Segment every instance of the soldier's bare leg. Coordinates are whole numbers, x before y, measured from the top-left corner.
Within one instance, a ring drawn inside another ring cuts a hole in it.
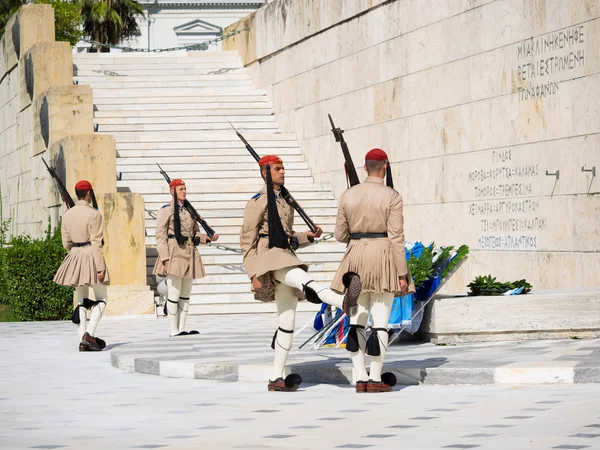
[[[383,364],[387,349],[389,336],[387,331],[390,313],[394,297],[394,294],[371,294],[371,307],[372,329],[372,333],[375,333],[379,341],[380,354],[371,356],[370,379],[376,382],[380,382]],[[374,329],[380,329],[377,331]]]
[[[85,297],[86,299],[89,295],[89,286],[77,286],[76,291],[77,299],[79,307],[79,315],[80,321],[78,326],[78,330],[79,338],[82,339],[86,331],[87,325],[87,309],[83,305]]]
[[[275,280],[302,291],[307,287],[314,291],[320,300],[328,304],[341,309],[350,316],[355,316],[357,309],[357,300],[361,290],[360,279],[356,276],[354,282],[347,290],[346,294],[339,294],[328,287],[316,282],[312,276],[300,268],[296,267],[275,270]]]
[[[351,352],[351,356],[356,378],[356,392],[366,392],[366,384],[369,378],[366,368],[365,354],[366,344],[366,332],[365,328],[367,323],[371,300],[371,294],[367,293],[362,293],[358,299],[358,314],[350,319],[350,330],[346,348]],[[355,347],[359,347],[356,351],[352,351]],[[354,346],[350,343],[354,340]]]
[[[296,310],[298,300],[293,289],[285,284],[275,284],[275,298],[278,314],[278,329],[275,338],[274,347],[275,345],[275,355],[272,373],[271,381],[275,381],[280,378],[284,377],[284,370],[287,360],[289,352],[292,346],[293,332],[295,324]]]
[[[95,296],[96,301],[98,302],[92,309],[90,320],[87,330],[88,334],[95,338],[96,329],[103,315],[106,306],[107,292],[107,287],[103,284],[99,283],[92,286]]]
[[[167,287],[168,291],[167,298],[167,312],[170,330],[170,336],[175,336],[179,334],[179,317],[180,311],[179,306],[179,302],[181,294],[182,282],[182,277],[167,275]]]
[[[184,278],[182,279],[181,288],[179,302],[179,315],[178,330],[180,333],[185,331],[185,325],[189,309],[190,297],[192,289],[193,283],[193,279]],[[187,334],[198,334],[197,330],[192,330]]]

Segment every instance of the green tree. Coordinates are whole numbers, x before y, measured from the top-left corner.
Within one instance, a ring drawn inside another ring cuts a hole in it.
[[[35,4],[48,4],[52,5],[54,9],[55,25],[55,41],[67,41],[73,46],[78,42],[83,35],[82,28],[82,19],[80,11],[80,7],[75,1],[53,0],[35,0]]]
[[[55,39],[58,41],[66,41],[73,45],[77,43],[82,35],[82,22],[79,5],[75,1],[59,0],[35,0],[35,4],[48,4],[53,5],[55,21]],[[0,0],[0,38],[4,33],[4,29],[8,21],[25,2],[22,0]]]
[[[124,39],[134,36],[139,35],[139,28],[137,24],[136,16],[144,17],[143,9],[137,1],[133,0],[80,0],[81,14],[83,21],[83,27],[85,34],[92,39],[101,43],[115,45],[119,43]]]
[[[12,16],[16,13],[20,6],[24,4],[24,0],[0,0],[0,39],[4,34],[6,25]]]

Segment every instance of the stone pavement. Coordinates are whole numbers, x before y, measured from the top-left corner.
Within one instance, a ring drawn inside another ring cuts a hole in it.
[[[395,372],[400,384],[467,384],[568,383],[600,382],[600,339],[535,340],[516,342],[499,342],[442,346],[425,343],[415,343],[391,346],[387,356],[385,370]],[[256,315],[232,315],[193,318],[200,335],[172,338],[166,337],[166,321],[157,323],[158,333],[152,333],[162,337],[150,339],[142,330],[135,342],[111,349],[112,365],[123,370],[162,376],[233,381],[263,381],[269,378],[273,352],[270,346],[276,318],[271,314]],[[297,336],[288,362],[290,370],[301,374],[305,381],[315,383],[347,384],[353,382],[352,366],[346,349],[297,349],[313,332],[311,326]],[[315,316],[311,313],[298,313],[297,328]]]
[[[347,385],[303,385],[297,393],[268,393],[264,383],[237,383],[151,376],[119,370],[110,365],[110,352],[78,353],[75,325],[66,322],[0,323],[0,448],[8,450],[37,449],[159,449],[174,450],[208,449],[312,449],[355,448],[387,449],[398,448],[426,450],[433,449],[600,449],[600,384],[508,385],[476,386],[416,386],[402,387],[389,394],[357,394]],[[101,324],[102,335],[113,346],[163,336],[166,329],[166,321],[146,318],[107,318]],[[190,323],[205,332],[205,339],[218,328],[209,322],[218,320],[232,327],[243,318],[239,317],[192,317]],[[564,354],[590,354],[583,348],[597,345],[592,341],[564,341],[570,344],[561,347]],[[243,343],[239,328],[224,328],[234,341]],[[245,321],[263,323],[262,317],[244,316]],[[437,347],[438,354],[455,348]]]

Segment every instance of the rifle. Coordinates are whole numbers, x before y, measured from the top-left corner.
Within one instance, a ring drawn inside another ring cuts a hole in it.
[[[335,127],[334,123],[330,114],[327,114],[332,127],[332,131],[334,135],[336,142],[340,142],[344,158],[345,159],[344,166],[346,172],[347,184],[351,187],[361,183],[360,182],[347,145],[344,139],[343,134],[344,130],[338,127]]]
[[[300,216],[310,229],[313,233],[317,231],[317,227],[303,209],[298,203],[287,189],[283,184],[280,189],[281,194],[288,204],[296,210]],[[237,135],[245,145],[246,148],[253,158],[258,162],[260,159],[260,157],[248,142],[235,128],[230,122],[230,126],[233,128]]]
[[[56,180],[60,194],[68,209],[76,205],[75,204],[72,198],[68,192],[62,181],[58,176],[54,169],[50,168],[44,159],[45,158],[41,158],[45,165],[52,178]]]
[[[215,232],[208,224],[198,213],[188,200],[186,199],[183,205],[185,209],[189,212],[193,220],[194,220],[200,224],[210,239],[214,236]],[[170,183],[171,179],[158,163],[156,163],[159,168],[160,172],[168,183]]]

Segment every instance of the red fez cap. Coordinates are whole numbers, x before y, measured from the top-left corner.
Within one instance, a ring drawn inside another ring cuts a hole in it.
[[[86,180],[81,180],[75,184],[75,190],[82,190],[80,191],[87,190],[92,190],[93,188],[90,182]]]
[[[265,166],[269,164],[283,164],[283,163],[282,159],[275,155],[264,155],[258,162],[259,166],[261,167]]]
[[[169,187],[171,188],[175,188],[178,186],[185,186],[185,182],[183,180],[179,179],[174,179],[169,183]]]
[[[382,150],[378,148],[374,148],[367,153],[365,157],[365,160],[378,161],[387,161],[388,157],[386,153]]]

